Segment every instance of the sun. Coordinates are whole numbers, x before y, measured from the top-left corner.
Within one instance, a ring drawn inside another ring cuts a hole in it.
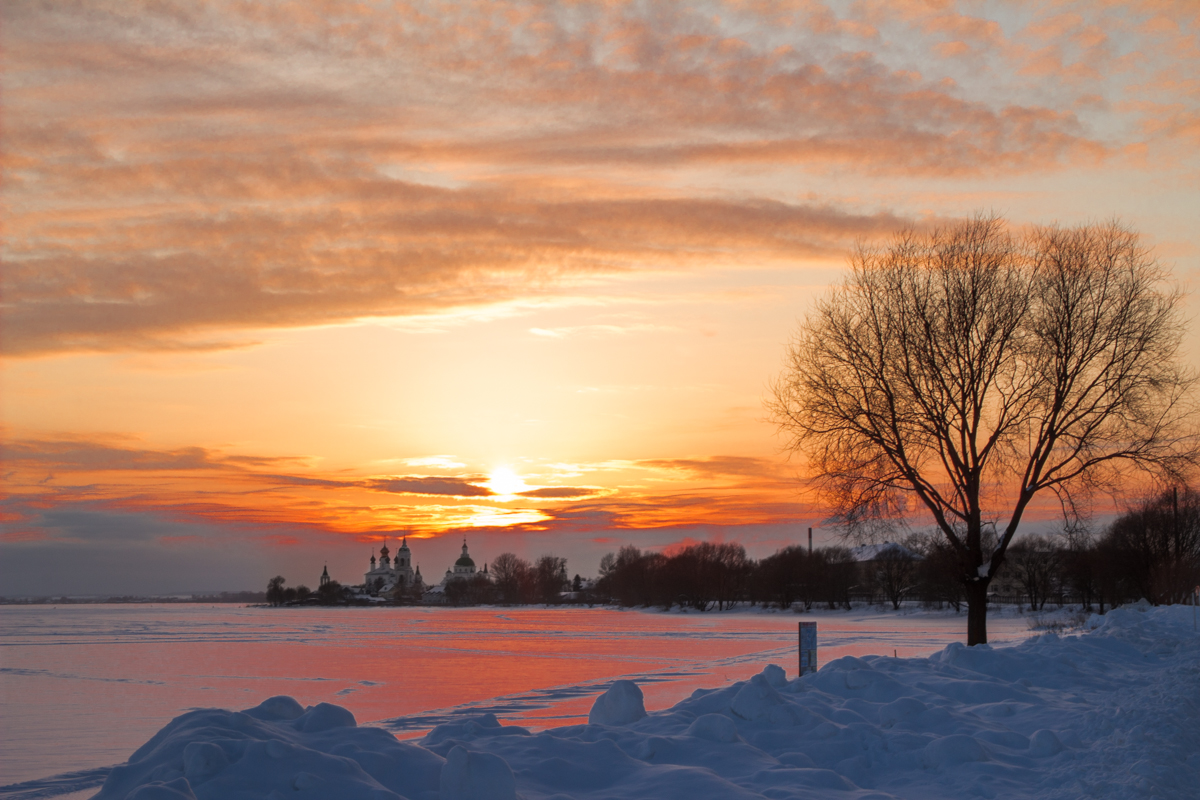
[[[487,485],[494,494],[504,498],[510,498],[529,488],[521,478],[507,466],[500,466],[491,471]]]

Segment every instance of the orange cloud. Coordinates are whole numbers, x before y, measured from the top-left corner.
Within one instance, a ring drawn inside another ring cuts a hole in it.
[[[538,487],[521,493],[519,503],[495,497],[479,474],[368,476],[320,473],[298,458],[268,458],[225,453],[199,447],[159,450],[140,448],[134,439],[65,439],[14,440],[5,445],[6,529],[25,530],[28,522],[47,509],[80,504],[116,512],[133,512],[226,525],[291,526],[334,533],[363,534],[402,530],[432,534],[473,527],[512,527],[535,531],[604,527],[640,529],[706,521],[742,524],[780,522],[795,517],[794,480],[780,465],[761,458],[733,456],[648,460],[617,465],[576,465],[576,470],[605,480],[608,485]],[[381,504],[379,494],[399,496]],[[295,471],[280,473],[280,466],[291,466]]]
[[[793,259],[842,251],[855,239],[898,226],[897,215],[712,191],[688,194],[674,179],[683,170],[793,166],[819,173],[846,170],[859,175],[965,177],[1051,169],[1119,152],[1072,114],[1073,103],[1051,108],[1018,85],[971,96],[935,62],[920,73],[892,60],[878,32],[898,18],[927,50],[945,58],[1010,51],[1027,74],[1092,81],[1111,48],[1109,31],[1091,16],[1066,14],[1032,25],[1029,35],[1065,39],[1015,50],[995,21],[958,13],[947,5],[871,6],[838,15],[817,3],[765,9],[732,4],[714,18],[681,6],[578,5],[341,6],[319,14],[307,3],[266,6],[218,1],[204,6],[187,3],[19,6],[9,12],[6,81],[4,347],[8,353],[231,346],[246,329],[331,323],[374,315],[418,314],[568,291],[572,281],[644,268],[696,269],[715,259]],[[580,170],[605,173],[607,180],[578,181]],[[1168,35],[1147,20],[1146,36]]]

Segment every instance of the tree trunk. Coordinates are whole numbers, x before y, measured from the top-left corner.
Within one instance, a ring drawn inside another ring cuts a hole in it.
[[[984,579],[966,581],[965,590],[968,606],[968,623],[967,642],[968,646],[987,643],[987,628],[986,624],[987,610],[987,593],[990,580]]]

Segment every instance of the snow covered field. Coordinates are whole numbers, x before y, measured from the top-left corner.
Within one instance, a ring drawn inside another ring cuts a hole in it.
[[[195,708],[246,708],[272,695],[290,695],[306,706],[327,702],[348,708],[360,723],[384,728],[403,738],[420,737],[442,722],[485,711],[533,729],[585,721],[594,698],[615,678],[635,679],[643,689],[649,710],[667,709],[699,689],[747,679],[767,663],[796,664],[797,620],[816,620],[820,628],[820,664],[843,655],[928,655],[963,637],[964,616],[909,608],[900,613],[872,608],[804,614],[748,609],[706,614],[598,608],[273,608],[179,605],[4,606],[0,611],[0,798],[8,797],[5,786],[21,783],[45,792],[83,783],[83,777],[59,780],[64,770],[80,771],[98,787],[108,767],[117,764],[177,715]],[[989,627],[994,641],[1015,643],[1031,636],[1026,617],[996,615]]]
[[[646,715],[637,686],[621,680],[595,701],[589,722],[534,732],[487,715],[461,717],[438,726],[421,740],[404,743],[379,727],[356,727],[352,713],[331,703],[304,708],[288,697],[274,697],[244,712],[198,710],[179,716],[111,773],[96,800],[159,800],[284,797],[444,800],[523,797],[527,800],[757,798],[1196,798],[1200,787],[1200,637],[1193,632],[1192,608],[1126,607],[1089,621],[1094,630],[1074,636],[1042,635],[1011,647],[972,648],[953,643],[929,657],[845,656],[824,665],[817,674],[790,680],[778,666],[716,690],[699,690],[672,708]]]

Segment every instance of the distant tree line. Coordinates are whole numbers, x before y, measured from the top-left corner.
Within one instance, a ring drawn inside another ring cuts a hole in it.
[[[573,586],[568,577],[566,559],[552,554],[543,555],[531,563],[510,552],[505,552],[496,557],[490,565],[490,578],[479,573],[467,579],[452,579],[445,586],[446,603],[450,605],[467,605],[497,603],[512,605],[519,604],[555,604],[563,601],[562,595]],[[577,574],[574,583],[577,587],[581,580]]]
[[[266,601],[273,606],[302,603],[311,603],[323,605],[337,605],[349,602],[353,593],[336,581],[330,581],[321,586],[314,592],[303,584],[293,587],[286,587],[286,578],[278,575],[269,580],[266,595]]]
[[[232,604],[251,603],[263,603],[266,599],[264,592],[244,591],[222,592],[217,594],[171,595],[165,596],[143,595],[127,595],[96,597],[60,596],[49,596],[25,598],[9,598],[0,596],[0,605],[37,605],[52,604],[61,605],[84,604],[173,604],[188,603],[203,604],[228,603]]]
[[[958,610],[966,603],[960,556],[937,530],[909,535],[895,546],[879,548],[870,561],[857,560],[849,547],[787,547],[759,561],[749,558],[741,544],[704,542],[664,552],[644,551],[630,544],[602,557],[597,581],[568,580],[567,559],[547,553],[531,563],[512,553],[502,553],[490,565],[490,573],[449,580],[443,592],[446,605],[502,604],[611,603],[623,606],[723,610],[742,603],[783,608],[850,608],[852,601],[886,604],[897,610],[905,600]],[[1099,536],[1073,529],[1056,536],[1024,535],[1008,547],[1006,562],[992,585],[991,602],[1021,603],[1037,611],[1046,605],[1074,603],[1101,611],[1142,597],[1155,604],[1183,603],[1200,581],[1200,493],[1183,486],[1156,495],[1119,516]],[[288,587],[282,575],[269,581],[265,599],[273,605],[300,603],[332,605],[356,602],[354,590],[331,581],[314,592],[304,586]],[[394,604],[421,602],[412,591],[392,593]],[[985,536],[984,548],[997,544]]]
[[[632,606],[704,610],[728,608],[740,603],[789,608],[850,608],[852,600],[889,604],[896,609],[906,600],[959,610],[965,601],[960,558],[943,536],[932,531],[906,537],[899,547],[883,548],[873,560],[860,563],[846,546],[809,549],[793,545],[757,562],[748,558],[741,544],[700,543],[667,554],[644,551],[630,545],[603,556],[598,580],[590,592],[590,600]],[[1098,536],[1072,530],[1055,537],[1031,535],[1018,538],[1008,549],[1007,559],[992,588],[993,601],[1022,603],[1038,611],[1049,601],[1058,605],[1074,603],[1103,612],[1109,607],[1144,597],[1153,604],[1183,603],[1200,581],[1200,494],[1188,488],[1168,490],[1121,515]]]
[[[1146,501],[1117,518],[1100,536],[1070,532],[1061,537],[1027,536],[1017,541],[1010,549],[1006,573],[1008,586],[1020,592],[1026,602],[1036,610],[1048,603],[1078,602],[1088,608],[1096,606],[1101,613],[1108,607],[1143,598],[1156,605],[1184,602],[1200,582],[1200,494],[1189,488],[1172,488]]]
[[[786,608],[850,608],[852,600],[890,601],[896,609],[905,598],[951,604],[957,609],[963,600],[961,586],[947,578],[947,563],[953,564],[954,553],[934,535],[909,537],[904,547],[883,550],[869,566],[858,563],[849,547],[823,547],[811,551],[801,546],[789,546],[758,562],[748,558],[742,545],[734,543],[698,543],[668,554],[642,551],[631,545],[601,559],[600,577],[592,591],[594,600],[628,606],[678,607],[701,611],[730,608],[741,602]]]
[[[754,582],[755,563],[748,558],[741,544],[705,542],[685,547],[671,554],[644,552],[631,545],[622,547],[617,554],[607,554],[601,559],[599,579],[593,591],[598,598],[625,606],[660,606],[668,609],[675,605],[701,611],[713,608],[726,609],[746,599]]]

